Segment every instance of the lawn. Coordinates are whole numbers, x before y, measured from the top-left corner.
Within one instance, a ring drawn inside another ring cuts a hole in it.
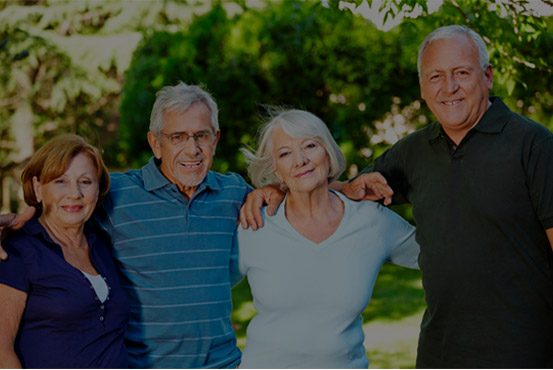
[[[420,271],[407,269],[386,263],[381,269],[376,283],[371,301],[363,313],[364,327],[366,334],[365,344],[370,361],[370,368],[413,368],[415,363],[416,339],[420,318],[425,306],[424,293],[422,289]],[[232,318],[240,349],[244,347],[246,339],[246,328],[250,320],[256,313],[247,281],[245,279],[233,289],[233,301],[234,309]]]

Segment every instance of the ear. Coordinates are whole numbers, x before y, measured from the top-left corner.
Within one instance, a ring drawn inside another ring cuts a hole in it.
[[[488,65],[484,71],[484,76],[487,89],[490,90],[493,88],[493,69],[491,65]]]
[[[283,183],[283,179],[279,170],[277,169],[276,168],[273,172],[278,179],[281,184]]]
[[[42,186],[38,180],[38,179],[35,175],[32,179],[33,188],[35,196],[36,199],[38,203],[41,203],[42,201]]]
[[[424,91],[420,77],[419,76],[419,80],[420,94],[422,99],[425,100]]]
[[[161,142],[157,135],[150,131],[149,131],[147,136],[149,144],[156,158],[159,159],[161,158]]]
[[[216,136],[213,146],[213,154],[215,154],[217,145],[220,138],[220,134],[221,134],[220,130],[217,130]]]

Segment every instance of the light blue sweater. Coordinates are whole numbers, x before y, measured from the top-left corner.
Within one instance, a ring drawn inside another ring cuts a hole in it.
[[[286,220],[283,201],[275,216],[267,218],[263,210],[265,227],[257,231],[238,229],[240,271],[247,275],[258,314],[251,321],[247,330],[247,340],[240,368],[368,368],[368,360],[363,343],[364,337],[361,314],[369,302],[379,269],[385,261],[412,268],[418,268],[417,260],[419,247],[415,240],[415,229],[396,214],[381,205],[371,202],[354,202],[339,194],[345,205],[344,216],[337,230],[326,240],[319,244],[315,244],[298,233]]]

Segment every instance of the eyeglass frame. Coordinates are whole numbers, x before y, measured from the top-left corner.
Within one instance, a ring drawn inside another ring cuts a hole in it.
[[[217,136],[218,133],[205,130],[206,131],[200,131],[189,136],[186,132],[174,132],[170,134],[165,134],[161,132],[157,133],[160,135],[168,139],[171,145],[181,145],[188,142],[189,138],[193,138],[195,144],[202,146],[207,146],[213,144],[214,140]],[[198,136],[206,134],[212,137],[212,141],[209,143],[202,143],[198,141]],[[187,137],[179,142],[174,142],[173,137],[177,135]]]

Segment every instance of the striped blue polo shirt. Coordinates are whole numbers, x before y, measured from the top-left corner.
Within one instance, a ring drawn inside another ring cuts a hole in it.
[[[231,173],[224,175],[210,171],[189,202],[179,191],[176,185],[169,182],[157,168],[155,159],[151,158],[143,169],[111,174],[111,190],[97,213],[99,221],[111,236],[114,256],[121,272],[121,282],[131,302],[131,316],[126,337],[130,366],[141,368],[234,368],[239,363],[241,354],[236,345],[236,338],[231,325],[231,286],[241,278],[237,266],[236,224],[241,206],[251,188],[238,174]]]

